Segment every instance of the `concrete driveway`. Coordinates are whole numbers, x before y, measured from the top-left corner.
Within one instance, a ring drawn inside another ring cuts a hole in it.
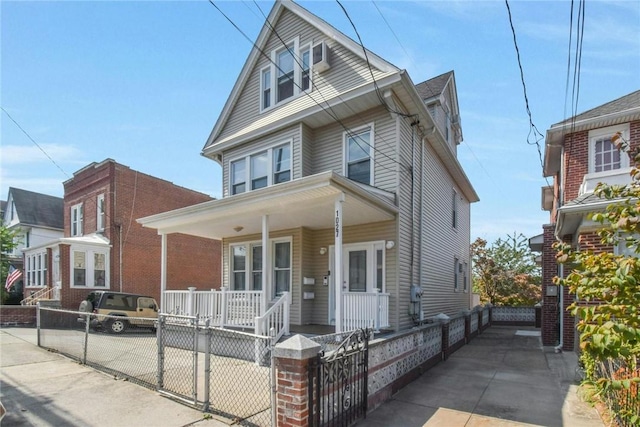
[[[369,414],[358,426],[385,427],[469,427],[488,426],[497,427],[534,425],[549,427],[600,427],[604,425],[595,409],[580,400],[577,394],[579,375],[577,369],[577,358],[575,353],[554,353],[552,349],[542,348],[538,330],[532,328],[492,326],[456,352],[447,360],[426,372],[418,379],[401,390],[390,400]]]

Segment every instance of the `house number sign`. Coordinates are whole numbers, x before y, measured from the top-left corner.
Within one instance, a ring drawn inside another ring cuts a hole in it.
[[[336,210],[335,225],[335,231],[336,235],[335,236],[336,238],[340,236],[340,219],[339,210]]]

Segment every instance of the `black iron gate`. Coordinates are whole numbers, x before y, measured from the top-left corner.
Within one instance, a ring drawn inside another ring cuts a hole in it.
[[[370,330],[359,330],[349,333],[335,351],[320,353],[309,366],[309,425],[314,427],[337,426],[349,426],[359,419],[366,416],[368,391],[368,343],[370,335]]]

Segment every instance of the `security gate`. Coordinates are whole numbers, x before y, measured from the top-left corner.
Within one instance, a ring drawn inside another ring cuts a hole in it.
[[[342,341],[337,349],[327,354],[321,353],[309,365],[309,425],[316,427],[350,426],[357,420],[366,416],[367,407],[368,385],[367,379],[368,371],[368,343],[370,336],[370,330],[358,330],[351,333],[347,338]]]

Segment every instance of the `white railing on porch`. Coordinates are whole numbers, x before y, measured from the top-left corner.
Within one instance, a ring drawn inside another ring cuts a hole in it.
[[[202,319],[210,319],[210,326],[225,327],[229,326],[255,328],[255,320],[262,312],[261,291],[230,291],[223,287],[221,290],[197,291],[193,287],[186,291],[170,290],[164,293],[164,312],[177,315],[197,316]]]
[[[289,309],[291,302],[291,297],[289,292],[284,292],[274,304],[267,311],[263,316],[256,317],[255,322],[255,334],[258,335],[267,336],[267,335],[272,337],[272,342],[275,343],[284,335],[289,335]]]
[[[390,294],[377,292],[370,293],[354,292],[343,293],[343,331],[348,331],[363,328],[368,328],[372,327],[376,331],[389,327],[389,300]]]
[[[60,300],[60,287],[50,287],[44,288],[36,292],[21,300],[20,304],[29,306],[30,305],[36,305],[38,301],[45,300]]]

